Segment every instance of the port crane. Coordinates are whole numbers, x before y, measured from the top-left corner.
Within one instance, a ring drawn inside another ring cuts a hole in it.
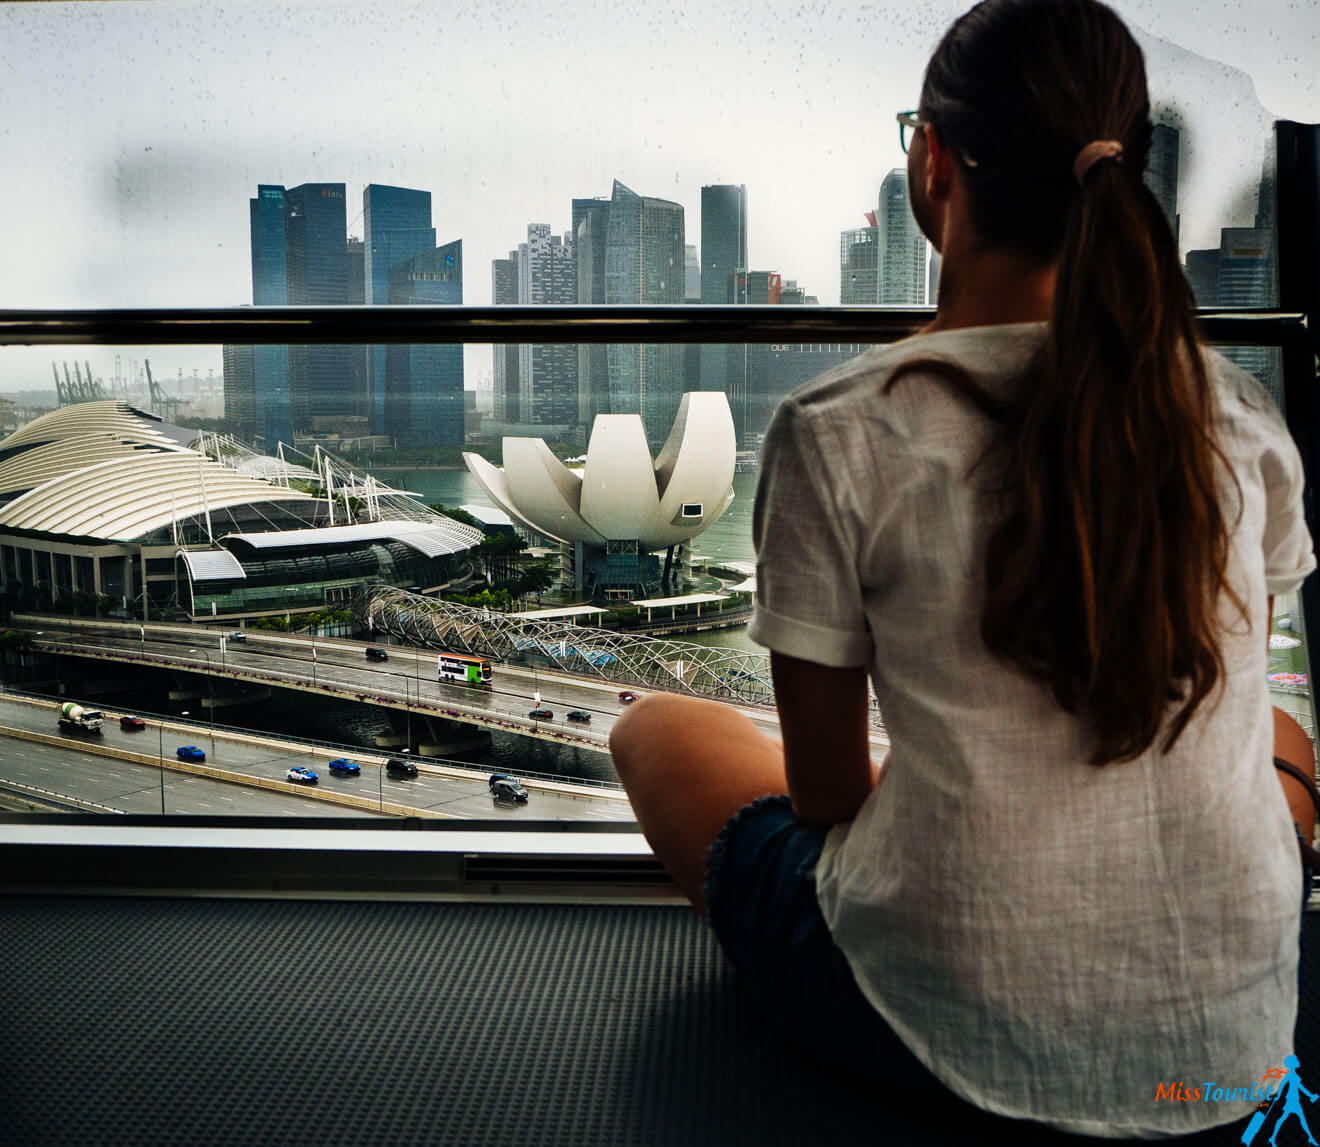
[[[183,401],[180,396],[167,396],[160,385],[155,381],[150,368],[149,360],[144,359],[144,365],[150,393],[152,413],[163,413],[165,420],[172,423],[176,421],[179,408]]]
[[[73,366],[73,373],[71,377],[68,363],[64,362],[64,375],[62,380],[57,363],[51,362],[55,379],[58,406],[66,406],[83,402],[101,400],[107,397],[103,389],[93,376],[90,363],[85,360],[86,372],[85,379],[76,361]]]

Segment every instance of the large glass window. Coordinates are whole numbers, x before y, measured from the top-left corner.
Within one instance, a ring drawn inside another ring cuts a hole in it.
[[[678,21],[656,13],[490,4],[442,12],[427,4],[317,3],[314,21],[303,3],[0,4],[0,90],[13,114],[2,135],[9,228],[0,278],[0,307],[706,303],[928,307],[938,299],[939,261],[912,226],[894,111],[915,106],[925,59],[963,3],[907,3],[696,7]],[[552,638],[599,670],[610,653],[588,629],[728,651],[712,678],[764,687],[764,665],[744,634],[752,563],[750,519],[758,445],[775,403],[796,386],[865,347],[821,338],[809,343],[726,345],[388,345],[0,348],[0,438],[54,408],[110,398],[155,416],[173,443],[224,469],[187,514],[179,509],[193,475],[126,491],[125,504],[155,502],[141,534],[6,523],[5,510],[59,470],[59,443],[36,443],[49,455],[4,487],[14,454],[0,447],[0,561],[9,609],[62,620],[0,652],[9,685],[41,695],[47,726],[59,701],[159,723],[157,759],[225,724],[298,733],[383,757],[403,747],[522,773],[562,773],[596,785],[611,778],[601,746],[621,688],[561,687]],[[1311,8],[1272,0],[1244,18],[1231,0],[1119,1],[1145,50],[1157,125],[1148,178],[1174,228],[1189,278],[1203,307],[1261,307],[1277,302],[1272,121],[1320,119],[1320,24]],[[634,413],[655,456],[691,390],[726,395],[736,456],[731,505],[709,490],[683,497],[675,520],[713,519],[690,543],[653,550],[565,545],[514,520],[461,458],[466,449],[500,463],[503,438],[538,438],[571,471],[585,466],[596,415]],[[487,733],[431,711],[447,696],[433,664],[441,639],[413,646],[428,609],[394,603],[388,624],[365,629],[353,589],[368,579],[489,615],[542,614],[545,627],[475,703],[499,697],[512,723],[549,708],[563,743],[497,732],[489,755],[468,744]],[[461,513],[481,538],[441,556],[401,539],[375,538],[354,549],[279,551],[198,570],[179,550],[216,551],[227,533],[379,523],[382,487]],[[1309,672],[1299,601],[1277,600],[1270,689],[1312,729]],[[386,652],[374,665],[385,707],[324,691],[366,673],[365,644]],[[1283,402],[1281,357],[1272,350],[1228,350]],[[87,649],[116,640],[138,692],[97,691],[116,673]],[[266,503],[241,501],[224,486],[234,473],[279,484]],[[654,660],[684,682],[695,660],[675,647],[655,647]],[[300,707],[281,708],[279,676],[316,686]],[[113,807],[112,793],[86,765],[87,798]],[[110,448],[79,441],[87,464],[117,465]],[[0,761],[23,756],[0,741]]]

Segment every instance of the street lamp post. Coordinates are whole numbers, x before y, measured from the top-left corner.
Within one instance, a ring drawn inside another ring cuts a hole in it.
[[[161,815],[165,816],[165,794],[163,760],[163,736],[164,722],[160,721],[158,724],[159,744],[158,742],[159,756],[159,773],[160,787]]]
[[[315,643],[313,637],[311,644],[313,679],[313,685],[315,686],[317,682],[317,655]]]
[[[189,654],[199,653],[206,658],[208,691],[210,702],[210,723],[212,756],[215,752],[215,698],[212,675],[213,670],[208,651],[197,649],[190,649]]]

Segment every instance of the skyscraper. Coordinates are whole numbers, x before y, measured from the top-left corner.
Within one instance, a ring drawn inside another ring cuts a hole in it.
[[[284,192],[287,289],[289,304],[311,306],[346,305],[348,301],[348,255],[345,190],[343,183],[303,184]],[[350,361],[354,347],[332,344],[291,347],[289,351],[290,405],[294,432],[333,432],[359,435],[368,429],[365,395],[352,391]]]
[[[747,268],[747,197],[745,185],[708,185],[701,188],[701,301],[707,304],[732,303],[731,276]]]
[[[746,273],[748,266],[747,235],[748,216],[746,185],[703,185],[701,192],[701,303],[706,304],[725,304],[748,300],[736,298],[737,275]],[[733,344],[701,344],[698,354],[701,390],[722,390],[728,398],[734,421],[736,440],[741,446],[747,425],[748,354],[745,346]]]
[[[927,242],[918,227],[909,207],[906,171],[894,168],[882,181],[877,211],[866,213],[868,227],[842,232],[840,246],[840,300],[843,305],[868,305],[911,306],[923,304],[927,298]]]
[[[254,383],[254,352],[257,348],[251,345],[225,344],[222,349],[222,361],[224,404],[224,417],[232,433],[245,441],[253,441],[257,434],[256,401],[256,389]]]
[[[879,252],[878,233],[874,213],[867,213],[869,226],[842,232],[840,242],[840,301],[842,305],[875,305],[879,299]]]
[[[578,353],[575,344],[523,344],[518,347],[518,375],[520,420],[537,425],[576,425],[578,421]],[[518,301],[523,305],[570,304],[578,301],[578,281],[572,234],[561,237],[552,234],[549,224],[529,224],[527,241],[519,246],[517,276]]]
[[[496,421],[516,423],[521,421],[519,382],[519,349],[517,344],[504,343],[493,346],[493,415]],[[498,305],[518,304],[518,251],[510,251],[508,258],[492,260],[492,303]]]
[[[392,272],[418,255],[436,249],[436,233],[432,225],[431,192],[393,186],[372,184],[365,188],[363,196],[365,302],[378,305],[388,304]],[[374,433],[388,433],[386,417],[386,346],[376,345],[369,348],[368,373],[372,426]]]
[[[684,211],[681,205],[663,199],[641,196],[615,179],[610,205],[605,246],[605,303],[682,303],[684,287]],[[682,382],[682,350],[676,345],[608,346],[610,413],[641,413],[649,440],[663,443],[677,414]]]
[[[1274,232],[1268,228],[1222,228],[1217,264],[1215,305],[1221,307],[1268,307],[1275,299],[1275,261],[1273,255]],[[1281,386],[1277,364],[1277,352],[1266,347],[1227,346],[1221,348],[1226,356],[1259,379],[1282,406]]]
[[[906,170],[894,169],[882,181],[877,215],[879,248],[880,292],[878,300],[882,305],[901,306],[922,305],[926,296],[926,262],[927,242],[916,223],[909,204]]]
[[[610,205],[610,200],[598,198],[573,198],[572,203],[572,226],[578,282],[578,300],[580,304],[602,304],[606,303],[605,280],[605,261]],[[597,414],[610,413],[609,394],[609,347],[604,344],[580,344],[578,348],[578,421],[589,433]]]
[[[1177,208],[1180,133],[1175,127],[1158,122],[1154,127],[1143,180],[1161,205],[1176,241],[1179,233],[1179,218]]]
[[[1218,277],[1219,249],[1192,250],[1187,253],[1186,276],[1194,294],[1198,307],[1214,307],[1218,305]]]
[[[461,447],[464,443],[464,373],[463,346],[456,344],[389,345],[386,350],[385,419],[388,431],[400,448]],[[391,269],[386,303],[393,305],[460,305],[463,301],[462,264],[462,240],[457,240],[443,246],[420,253]]]
[[[701,266],[697,246],[692,244],[685,244],[684,282],[684,303],[691,303],[700,302]]]
[[[250,236],[254,306],[288,304],[285,202],[285,189],[278,185],[259,185],[257,197],[250,200]],[[278,442],[294,443],[290,395],[289,347],[285,346],[254,346],[251,351],[252,439],[269,452],[273,452]],[[248,376],[240,374],[239,388],[246,389]]]

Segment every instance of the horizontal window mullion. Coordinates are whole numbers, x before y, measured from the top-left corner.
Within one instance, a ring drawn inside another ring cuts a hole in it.
[[[771,305],[567,306],[461,306],[268,307],[40,310],[0,310],[0,345],[273,345],[405,343],[747,343],[772,345],[887,343],[911,336],[932,319],[934,309]],[[1286,347],[1308,339],[1304,315],[1275,309],[1227,310],[1218,308],[1199,311],[1202,333],[1209,343]]]

